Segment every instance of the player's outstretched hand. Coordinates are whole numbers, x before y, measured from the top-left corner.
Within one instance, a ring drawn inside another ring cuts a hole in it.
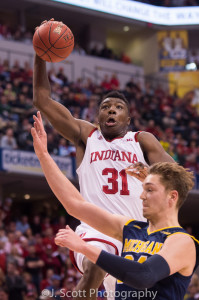
[[[41,22],[40,26],[43,25],[43,24],[49,22],[47,21],[49,20],[45,20]],[[54,21],[54,18],[51,18],[49,21]],[[35,26],[35,32],[39,27],[38,25],[36,28]]]
[[[45,154],[48,153],[47,146],[47,135],[44,129],[43,123],[42,120],[41,114],[38,110],[37,115],[38,116],[33,115],[34,123],[34,127],[31,128],[31,132],[33,139],[33,143],[34,149],[36,154],[39,159]]]
[[[66,247],[73,251],[77,252],[81,252],[82,249],[85,243],[71,228],[67,225],[65,229],[60,229],[56,235],[55,240],[55,244],[62,247]]]
[[[133,164],[128,167],[125,169],[126,173],[138,179],[143,182],[147,175],[148,171],[148,167],[143,164],[144,163],[139,162],[134,164]]]

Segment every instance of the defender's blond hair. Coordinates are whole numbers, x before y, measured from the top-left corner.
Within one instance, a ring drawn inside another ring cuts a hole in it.
[[[189,171],[189,170],[184,168],[176,163],[162,162],[158,163],[156,163],[151,166],[148,171],[148,174],[152,174],[157,175],[160,177],[160,181],[163,185],[167,191],[175,190],[178,192],[179,198],[177,202],[177,208],[180,208],[186,199],[188,192],[193,188],[194,184],[194,177],[193,172]]]

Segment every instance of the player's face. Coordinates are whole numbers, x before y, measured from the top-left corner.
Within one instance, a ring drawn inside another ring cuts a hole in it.
[[[103,135],[107,138],[112,139],[116,137],[121,137],[125,135],[128,129],[128,125],[130,124],[130,119],[127,106],[123,100],[118,98],[106,98],[101,104],[99,110],[98,118],[100,127]]]
[[[149,220],[160,217],[166,213],[168,206],[169,193],[165,189],[165,187],[161,184],[159,176],[151,174],[146,177],[146,178],[143,183],[143,191],[140,197],[143,202],[143,216]]]

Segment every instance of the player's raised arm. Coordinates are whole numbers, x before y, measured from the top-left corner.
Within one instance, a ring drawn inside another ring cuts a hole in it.
[[[92,124],[82,120],[75,119],[67,108],[61,104],[51,99],[51,90],[46,69],[46,62],[41,59],[35,54],[34,66],[33,79],[33,102],[36,107],[47,116],[48,119],[57,131],[63,136],[75,144],[79,143],[81,141],[86,144],[86,141],[88,136],[94,127]]]
[[[37,117],[33,116],[35,121],[34,126],[31,130],[35,152],[40,161],[40,163],[48,183],[55,195],[62,204],[69,214],[84,222],[105,234],[115,238],[122,241],[123,228],[124,224],[131,218],[112,214],[92,204],[85,201],[78,191],[69,180],[65,177],[49,154],[47,148],[47,136],[43,126],[40,112],[38,112]]]
[[[146,160],[149,165],[159,162],[175,162],[171,156],[167,153],[159,142],[155,137],[155,136],[150,133],[146,132],[140,132],[138,135],[138,139]]]

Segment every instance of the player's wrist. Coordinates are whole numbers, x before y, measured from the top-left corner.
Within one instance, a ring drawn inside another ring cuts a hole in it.
[[[80,245],[81,251],[82,254],[86,256],[88,255],[89,251],[89,244],[82,240]]]
[[[95,246],[89,244],[83,241],[81,242],[83,242],[82,247],[81,253],[87,257],[91,262],[96,263],[96,262],[102,251],[101,249]]]
[[[44,161],[49,160],[50,155],[48,151],[49,150],[45,150],[40,153],[38,154],[37,155],[40,162],[46,162]]]

